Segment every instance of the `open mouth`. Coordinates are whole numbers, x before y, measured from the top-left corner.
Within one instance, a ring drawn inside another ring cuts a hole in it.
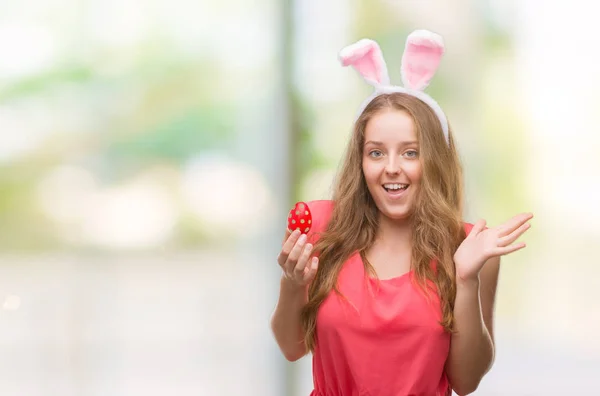
[[[396,184],[386,184],[382,185],[382,186],[387,193],[391,195],[400,195],[408,189],[410,185],[408,184],[394,183]]]

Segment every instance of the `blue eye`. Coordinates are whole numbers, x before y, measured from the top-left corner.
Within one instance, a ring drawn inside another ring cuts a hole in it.
[[[405,155],[409,158],[417,158],[418,156],[418,152],[415,150],[410,150],[405,153]]]
[[[369,156],[372,157],[377,158],[381,155],[382,155],[381,151],[377,150],[372,150],[374,151],[369,152]],[[373,155],[376,154],[378,155]]]

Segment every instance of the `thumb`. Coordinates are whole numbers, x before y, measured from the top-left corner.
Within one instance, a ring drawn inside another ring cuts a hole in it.
[[[483,219],[479,219],[474,225],[470,233],[469,232],[469,237],[474,237],[476,236],[485,229],[486,223],[487,222]]]
[[[305,267],[304,281],[309,284],[314,278],[317,272],[318,268],[318,257],[312,257],[310,264],[310,268],[309,266]]]

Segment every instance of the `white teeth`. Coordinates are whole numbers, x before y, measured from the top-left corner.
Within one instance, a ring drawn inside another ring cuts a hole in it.
[[[387,189],[392,190],[404,189],[408,187],[408,184],[384,184],[383,187]]]

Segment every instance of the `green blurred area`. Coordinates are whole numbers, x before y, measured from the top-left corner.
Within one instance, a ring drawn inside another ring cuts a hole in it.
[[[69,246],[59,235],[57,226],[40,212],[35,196],[38,185],[51,168],[63,164],[82,166],[92,173],[106,186],[117,184],[158,165],[165,165],[177,170],[187,161],[206,151],[227,149],[236,137],[233,122],[237,104],[235,97],[225,100],[215,100],[213,93],[218,87],[221,77],[210,59],[187,59],[169,51],[171,43],[153,42],[135,51],[138,55],[129,68],[111,64],[111,56],[106,56],[97,62],[66,63],[42,73],[5,81],[0,86],[0,104],[6,108],[25,107],[31,110],[32,117],[49,112],[84,112],[80,117],[88,117],[90,129],[67,130],[55,129],[47,131],[33,150],[0,163],[0,220],[4,226],[0,228],[0,249],[12,251],[30,251],[63,249]],[[179,242],[185,245],[190,237],[194,243],[202,240],[202,228],[197,226],[190,236],[190,221],[184,219],[179,226]],[[104,68],[114,68],[114,72],[106,73]],[[20,133],[17,129],[9,133]]]

